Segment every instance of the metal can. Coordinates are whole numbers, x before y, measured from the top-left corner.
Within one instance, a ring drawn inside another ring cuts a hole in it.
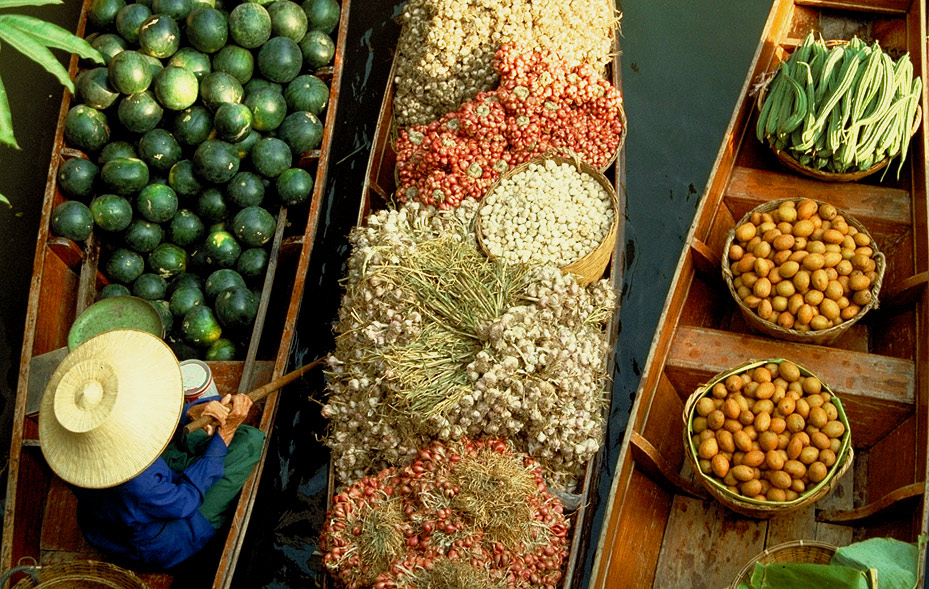
[[[184,392],[185,403],[189,403],[201,397],[209,397],[219,394],[212,376],[211,370],[205,362],[197,359],[188,359],[180,362]]]

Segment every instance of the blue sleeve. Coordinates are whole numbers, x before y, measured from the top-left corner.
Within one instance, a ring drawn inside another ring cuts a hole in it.
[[[138,497],[138,507],[152,518],[166,519],[185,518],[193,514],[202,503],[206,491],[224,474],[223,461],[227,453],[227,447],[218,435],[212,437],[203,456],[195,462],[180,475],[173,472],[160,457],[144,472],[127,483],[131,488],[131,492]]]

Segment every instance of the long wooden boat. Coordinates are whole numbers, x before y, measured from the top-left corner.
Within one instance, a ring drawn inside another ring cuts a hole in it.
[[[29,557],[42,566],[82,559],[106,560],[85,542],[75,520],[76,499],[66,485],[49,470],[38,443],[38,419],[29,400],[30,377],[42,367],[47,379],[49,358],[66,346],[69,328],[77,316],[93,302],[96,292],[108,281],[98,269],[101,247],[92,235],[83,245],[49,234],[52,209],[64,200],[57,186],[58,167],[64,160],[85,155],[64,145],[64,120],[71,103],[70,93],[65,91],[61,104],[48,173],[28,302],[15,406],[0,559],[0,572],[7,571]],[[321,146],[301,156],[299,164],[313,175],[314,185],[310,200],[298,206],[280,209],[257,316],[245,360],[208,363],[219,392],[248,392],[281,376],[288,370],[290,351],[326,190],[328,166],[338,105],[351,0],[340,0],[341,16],[334,40],[336,49],[332,64],[312,72],[331,87]],[[191,558],[205,587],[229,588],[254,504],[278,404],[277,392],[270,394],[255,410],[249,421],[267,434],[260,462],[242,489],[229,525],[213,541],[207,555]],[[144,573],[139,576],[152,589],[177,586],[172,575],[165,573]],[[83,36],[91,0],[84,0],[76,34]],[[73,80],[78,71],[78,58],[73,55],[68,69]],[[13,576],[12,585],[21,577]]]
[[[395,133],[393,111],[395,70],[398,63],[394,60],[380,108],[364,180],[357,221],[361,226],[370,213],[384,208],[392,201],[396,186],[395,168],[397,156],[392,143]],[[593,514],[590,497],[597,488],[603,452],[602,448],[588,464],[584,479],[571,500],[579,506],[571,513],[572,533],[563,586],[568,588],[573,585],[576,569],[588,541],[589,528]],[[604,278],[609,280],[618,296],[621,291],[623,276],[625,243],[624,224],[626,196],[625,183],[625,152],[624,141],[616,159],[604,173],[615,187],[620,221],[616,231],[613,255],[604,273]],[[615,87],[622,91],[622,84],[618,35],[614,35],[613,59],[608,68],[608,76]],[[619,325],[618,307],[608,323],[609,349],[615,349]],[[328,494],[330,504],[335,490],[334,470],[330,468]],[[612,375],[616,357],[611,352],[606,363],[606,374]]]
[[[878,40],[884,50],[908,51],[916,73],[926,80],[926,9],[924,0],[775,0],[681,255],[639,387],[617,462],[589,587],[725,587],[732,583],[746,562],[761,551],[786,541],[815,540],[838,546],[873,537],[891,537],[911,542],[929,530],[926,480],[929,443],[929,228],[927,190],[927,136],[925,118],[913,139],[901,178],[872,179],[856,183],[827,183],[797,176],[780,164],[769,148],[754,137],[757,112],[751,88],[813,29],[827,38],[850,38],[854,34]],[[802,510],[768,519],[756,519],[736,514],[699,489],[686,462],[682,433],[684,400],[714,375],[749,360],[793,358],[831,385],[844,404],[852,429],[855,463],[830,496]],[[887,258],[880,309],[870,313],[830,346],[783,342],[754,333],[747,327],[721,276],[720,265],[727,233],[744,214],[761,203],[785,197],[812,198],[831,203],[853,215],[869,229]],[[928,108],[925,93],[920,106]]]

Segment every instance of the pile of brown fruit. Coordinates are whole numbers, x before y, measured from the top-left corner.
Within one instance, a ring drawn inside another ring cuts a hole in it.
[[[733,493],[758,500],[777,501],[792,501],[825,479],[841,454],[842,443],[848,431],[838,412],[833,395],[824,388],[820,380],[791,362],[785,360],[769,362],[727,377],[715,383],[696,405],[689,429],[701,472],[719,481]]]
[[[853,225],[830,204],[805,199],[797,201],[785,200],[772,212],[754,212],[748,220],[735,228],[733,241],[727,253],[735,290],[742,303],[763,319],[784,328],[804,332],[824,330],[853,319],[875,298],[879,282],[876,252],[870,236]]]

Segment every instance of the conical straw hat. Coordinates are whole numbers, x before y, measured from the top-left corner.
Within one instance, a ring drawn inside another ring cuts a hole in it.
[[[179,363],[170,348],[159,338],[149,333],[136,330],[113,330],[91,337],[68,354],[53,374],[44,392],[39,412],[39,439],[44,456],[54,472],[67,482],[86,488],[105,488],[120,484],[138,475],[155,461],[168,444],[179,422],[183,406],[183,387]]]

